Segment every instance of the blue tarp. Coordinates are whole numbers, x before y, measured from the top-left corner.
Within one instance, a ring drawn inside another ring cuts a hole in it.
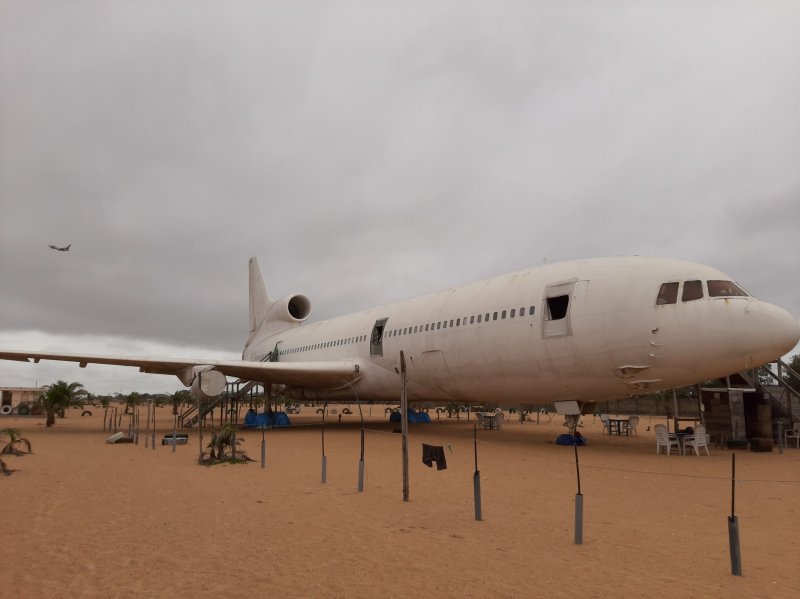
[[[416,412],[410,408],[408,410],[408,423],[431,423],[431,420],[428,414],[424,412]],[[401,415],[399,411],[391,412],[389,420],[391,422],[401,422]]]
[[[564,445],[571,446],[577,445],[581,446],[586,444],[586,439],[582,436],[574,436],[570,434],[566,433],[558,436],[554,444],[560,445]]]
[[[285,412],[273,412],[272,414],[264,413],[257,413],[253,411],[248,411],[245,416],[243,424],[244,428],[253,428],[280,427],[291,426],[290,420]]]

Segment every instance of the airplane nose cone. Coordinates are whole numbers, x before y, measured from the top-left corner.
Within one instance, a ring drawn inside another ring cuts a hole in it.
[[[762,364],[782,356],[795,347],[800,339],[800,323],[787,311],[777,306],[757,300],[749,303],[746,309],[748,326],[747,331],[749,350],[754,365]]]

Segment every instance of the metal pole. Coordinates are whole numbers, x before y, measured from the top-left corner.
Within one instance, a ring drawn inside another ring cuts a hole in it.
[[[156,448],[156,407],[154,402],[152,408],[152,432],[151,447],[154,451]]]
[[[402,444],[402,461],[403,483],[403,501],[409,502],[409,480],[408,457],[408,407],[406,383],[406,366],[404,352],[400,351],[401,373],[401,422]]]
[[[583,536],[583,497],[581,492],[579,463],[578,456],[578,448],[576,444],[574,446],[577,482],[577,493],[575,499],[575,533],[574,542],[579,545],[582,544]]]
[[[363,492],[364,486],[365,465],[364,458],[365,436],[365,430],[362,424],[361,433],[361,454],[359,464],[358,487],[358,492]]]
[[[172,452],[175,453],[176,451],[177,441],[176,437],[177,421],[177,414],[173,414],[173,434],[172,441],[173,439]]]
[[[266,449],[265,432],[266,426],[263,424],[261,428],[262,430],[261,456],[261,468],[265,470],[266,464]]]
[[[197,406],[197,420],[199,444],[199,457],[198,459],[199,463],[203,463],[204,454],[203,443],[203,435],[200,415],[201,413],[201,405],[202,383],[202,371],[198,375],[199,380],[198,381]]]
[[[674,425],[673,423],[674,429],[673,427],[674,432],[677,432],[679,428],[679,404],[676,392],[674,388],[672,389],[673,405],[673,417]]]
[[[327,480],[327,458],[325,452],[325,417],[327,409],[327,404],[324,404],[323,407],[321,435],[322,461],[321,470],[321,483],[325,484]]]
[[[482,521],[482,508],[481,495],[480,476],[478,468],[477,453],[477,422],[474,426],[473,436],[474,438],[474,454],[475,466],[473,478],[474,494],[475,518],[476,521]]]
[[[732,456],[732,490],[731,515],[728,519],[729,543],[730,549],[731,571],[732,575],[738,576],[742,576],[741,557],[739,538],[738,518],[735,515],[735,452]]]
[[[145,444],[145,448],[149,447],[148,446],[150,435],[150,405],[148,402],[147,407],[146,421]]]

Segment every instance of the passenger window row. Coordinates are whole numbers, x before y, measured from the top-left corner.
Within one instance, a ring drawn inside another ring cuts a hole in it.
[[[391,337],[412,334],[485,323],[492,321],[520,318],[527,316],[532,317],[535,313],[535,305],[525,307],[506,309],[469,316],[419,325],[393,329],[386,332],[385,337]],[[368,341],[366,335],[346,338],[326,342],[279,350],[279,356],[296,354],[302,352]]]
[[[367,341],[367,335],[361,335],[359,336],[346,338],[314,344],[302,346],[295,348],[289,348],[279,351],[279,355],[288,355],[319,349],[345,345],[355,343]]]
[[[532,317],[535,313],[535,306],[508,309],[506,309],[458,318],[422,324],[394,329],[387,331],[386,338],[391,337],[415,334],[465,326],[476,324],[487,323],[493,321],[520,318],[524,317],[527,309],[527,315]]]
[[[706,282],[709,297],[747,297],[750,296],[735,283],[731,281],[715,280],[710,280]],[[663,305],[676,304],[679,292],[679,288],[680,282],[676,281],[662,283],[659,290],[656,301],[656,305]],[[704,298],[704,282],[700,280],[688,280],[683,283],[683,288],[681,296],[681,301],[686,302],[698,300]]]

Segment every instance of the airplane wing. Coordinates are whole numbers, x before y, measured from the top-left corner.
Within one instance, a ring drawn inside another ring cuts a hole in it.
[[[262,382],[314,388],[332,388],[341,386],[346,381],[352,381],[360,376],[360,365],[354,360],[315,362],[277,362],[225,361],[186,359],[170,359],[143,357],[104,356],[26,351],[0,351],[0,359],[33,362],[37,363],[41,360],[51,360],[75,362],[84,367],[88,364],[98,364],[137,367],[140,372],[173,375],[183,379],[187,370],[197,366],[212,366],[224,375]]]

